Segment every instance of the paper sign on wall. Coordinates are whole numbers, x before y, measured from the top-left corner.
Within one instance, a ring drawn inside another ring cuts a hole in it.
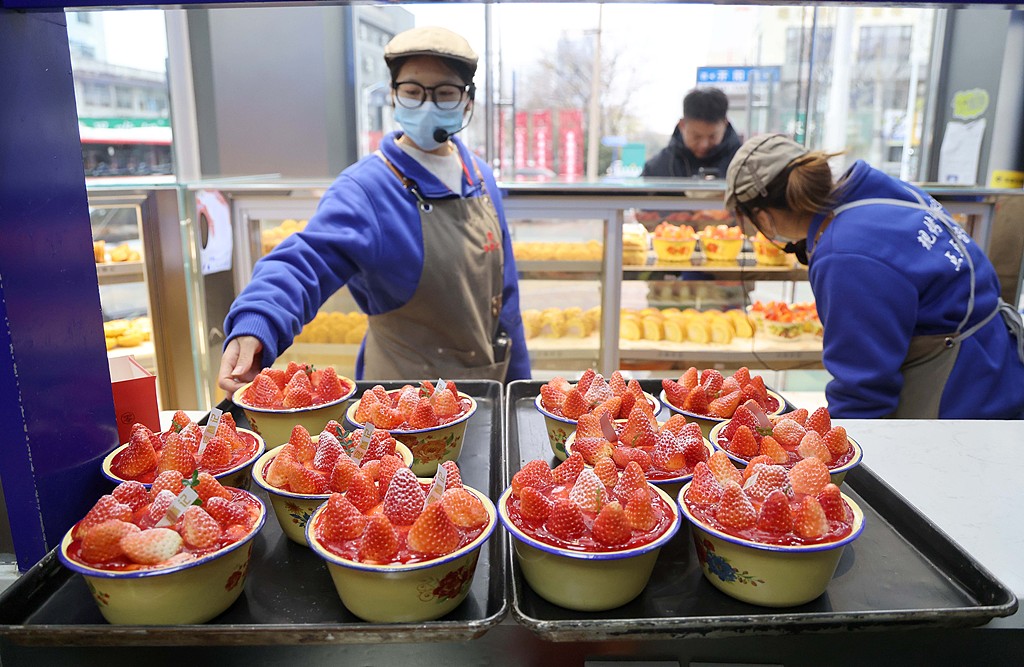
[[[204,275],[230,270],[232,265],[233,236],[228,202],[220,192],[212,190],[198,190],[196,194],[196,221],[199,231],[201,270]]]

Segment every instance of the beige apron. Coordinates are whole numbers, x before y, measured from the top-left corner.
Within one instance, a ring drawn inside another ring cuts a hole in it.
[[[966,330],[964,328],[973,315],[976,285],[975,272],[972,259],[958,233],[964,233],[940,206],[930,207],[917,192],[908,189],[918,202],[883,198],[872,198],[849,203],[834,209],[834,216],[853,208],[874,204],[897,206],[925,211],[945,227],[961,255],[965,258],[970,274],[970,292],[965,315],[955,331],[947,334],[922,335],[911,337],[906,357],[900,369],[904,381],[897,408],[888,418],[905,419],[937,419],[944,390],[959,353],[961,342],[974,334],[998,315],[1002,316],[1008,328],[1017,341],[1018,354],[1024,362],[1024,327],[1019,313],[1001,299],[994,310],[981,321]]]
[[[452,379],[490,379],[504,381],[511,353],[507,350],[502,361],[495,363],[493,342],[497,332],[503,292],[503,251],[501,230],[497,214],[478,168],[476,174],[485,189],[481,197],[425,200],[417,185],[408,179],[378,150],[377,155],[417,199],[423,240],[424,257],[423,268],[417,290],[406,304],[389,312],[370,316],[364,351],[364,380],[419,380],[440,377]],[[468,170],[463,163],[466,178],[472,183]]]

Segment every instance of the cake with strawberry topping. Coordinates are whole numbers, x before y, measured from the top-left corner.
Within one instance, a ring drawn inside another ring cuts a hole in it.
[[[103,474],[115,482],[133,480],[149,485],[163,472],[172,470],[184,476],[190,476],[196,471],[213,474],[229,485],[244,486],[248,480],[248,466],[263,453],[266,444],[259,435],[246,429],[238,428],[230,413],[222,413],[214,434],[205,434],[206,428],[198,425],[183,411],[179,410],[173,415],[170,429],[157,435],[140,422],[133,425],[128,443],[117,448],[103,461]]]
[[[355,384],[351,379],[338,375],[334,367],[328,366],[318,370],[311,364],[301,364],[290,361],[285,369],[275,368],[264,368],[249,385],[240,390],[240,398],[247,406],[267,410],[289,410],[307,408],[336,402],[349,397],[355,391]]]
[[[777,413],[783,406],[780,397],[769,392],[761,375],[752,375],[747,367],[741,367],[727,378],[717,369],[706,369],[699,371],[694,367],[689,367],[677,380],[667,379],[662,380],[663,396],[670,409],[716,419],[729,419],[742,402],[753,400],[767,413]]]
[[[446,380],[443,387],[435,387],[431,381],[423,381],[417,386],[408,384],[399,389],[388,391],[381,385],[377,385],[363,392],[359,400],[349,408],[348,419],[354,425],[372,424],[377,428],[399,431],[430,429],[449,424],[468,414],[473,409],[473,401],[468,395],[460,394],[455,383]]]

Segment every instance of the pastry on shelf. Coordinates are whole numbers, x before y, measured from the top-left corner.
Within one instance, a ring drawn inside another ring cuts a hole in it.
[[[287,237],[294,233],[304,229],[308,221],[302,220],[286,219],[279,225],[271,229],[261,232],[261,247],[264,255],[268,253]]]

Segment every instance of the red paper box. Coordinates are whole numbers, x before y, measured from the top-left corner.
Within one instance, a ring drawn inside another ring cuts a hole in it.
[[[135,423],[141,423],[156,433],[160,431],[159,412],[156,393],[155,376],[140,365],[132,355],[109,359],[109,365],[116,418],[120,443],[127,443],[132,427]]]

